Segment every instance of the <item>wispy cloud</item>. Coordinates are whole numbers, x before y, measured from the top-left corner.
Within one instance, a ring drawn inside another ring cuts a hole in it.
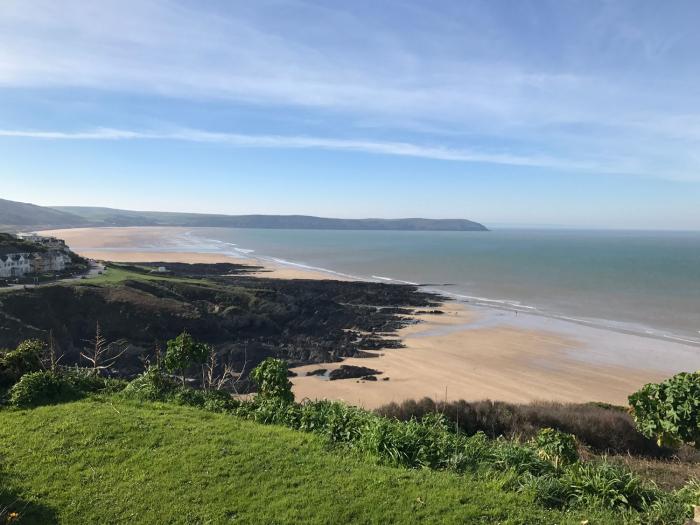
[[[434,160],[530,167],[571,171],[584,171],[604,173],[625,173],[628,167],[601,164],[591,161],[551,157],[539,155],[517,155],[425,145],[406,142],[337,139],[324,137],[269,135],[259,135],[213,132],[191,129],[181,129],[170,131],[140,131],[106,128],[98,128],[93,130],[73,132],[0,129],[0,137],[51,140],[100,141],[144,140],[182,141],[200,143],[212,143],[245,148],[314,149],[357,152],[384,155],[414,157]]]
[[[0,88],[87,89],[109,94],[133,93],[178,100],[203,100],[261,110],[282,110],[315,117],[326,123],[326,131],[309,138],[296,129],[293,136],[220,134],[193,130],[159,133],[106,130],[85,133],[37,132],[33,138],[108,139],[155,139],[203,141],[250,147],[318,148],[450,160],[699,180],[700,164],[693,150],[700,148],[700,102],[687,88],[700,82],[694,54],[700,41],[690,15],[698,7],[668,8],[662,17],[638,7],[632,11],[616,3],[540,3],[535,10],[526,3],[449,2],[439,10],[407,4],[392,4],[390,15],[379,3],[364,12],[352,3],[331,6],[300,0],[265,0],[217,5],[165,0],[105,0],[100,2],[37,0],[7,0],[0,3]],[[339,123],[356,134],[369,122],[379,123],[386,141],[335,139],[333,130]],[[449,147],[430,145],[461,134],[469,137],[461,145],[451,138]],[[179,126],[200,127],[197,123],[178,122],[176,114],[169,120]],[[414,140],[417,132],[425,141]]]

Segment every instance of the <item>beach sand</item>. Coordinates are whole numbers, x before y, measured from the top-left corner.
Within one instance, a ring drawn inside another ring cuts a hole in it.
[[[351,358],[339,363],[306,366],[293,369],[300,376],[292,378],[296,398],[321,398],[338,399],[368,408],[374,408],[390,402],[429,397],[435,400],[473,400],[488,399],[515,402],[542,400],[573,402],[598,401],[626,405],[628,395],[647,382],[663,379],[666,373],[620,366],[590,364],[571,357],[569,350],[585,350],[580,342],[553,332],[538,330],[527,330],[506,326],[483,328],[460,328],[474,321],[480,313],[457,303],[449,303],[443,306],[444,315],[418,315],[421,323],[404,328],[399,334],[407,348],[376,351],[377,358]],[[318,376],[305,376],[306,372],[319,368],[334,369],[343,364],[364,366],[383,371],[376,382],[345,380],[330,381]]]
[[[83,228],[52,230],[43,231],[38,233],[64,239],[73,251],[86,258],[116,262],[167,262],[194,263],[231,263],[263,267],[260,271],[251,273],[252,276],[286,279],[349,280],[349,278],[322,272],[280,265],[267,261],[262,261],[252,258],[234,257],[219,252],[201,253],[184,249],[181,238],[192,228],[166,227],[114,227],[112,228]]]
[[[419,323],[406,327],[398,334],[407,347],[373,352],[374,358],[350,358],[341,363],[310,365],[294,369],[300,375],[292,379],[296,399],[336,399],[373,409],[389,402],[428,397],[438,400],[473,400],[488,399],[518,402],[549,400],[576,402],[598,401],[626,405],[628,395],[646,383],[660,380],[695,364],[700,368],[699,354],[686,347],[612,332],[594,331],[544,318],[527,321],[528,315],[513,319],[498,311],[490,317],[485,309],[469,307],[458,303],[447,303],[442,308],[444,315],[426,314],[415,316]],[[220,253],[196,253],[183,246],[182,237],[190,228],[130,227],[126,228],[88,228],[48,231],[43,233],[61,237],[78,253],[89,258],[119,262],[226,262],[259,265],[259,260],[233,257]],[[319,368],[334,369],[342,364],[366,366],[383,372],[375,383],[352,379],[332,381],[316,376],[305,376],[306,372]],[[265,270],[257,275],[290,279],[339,279],[334,275],[302,269],[271,265],[265,261]],[[616,342],[613,349],[608,341]]]

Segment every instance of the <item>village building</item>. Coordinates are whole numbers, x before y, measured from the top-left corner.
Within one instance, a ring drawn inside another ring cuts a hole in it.
[[[40,274],[60,272],[65,270],[71,263],[72,259],[69,249],[63,240],[52,237],[41,236],[34,234],[21,234],[15,237],[9,234],[0,234],[0,278],[20,278],[30,274]]]
[[[0,255],[0,278],[12,278],[21,277],[26,274],[31,273],[32,269],[31,262],[31,253],[9,253]]]

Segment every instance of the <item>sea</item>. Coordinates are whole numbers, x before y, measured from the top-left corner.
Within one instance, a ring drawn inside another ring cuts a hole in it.
[[[221,253],[301,268],[381,282],[414,284],[476,306],[545,317],[692,345],[700,345],[700,232],[668,232],[499,229],[481,232],[357,231],[196,228],[181,235],[177,241],[190,250]]]

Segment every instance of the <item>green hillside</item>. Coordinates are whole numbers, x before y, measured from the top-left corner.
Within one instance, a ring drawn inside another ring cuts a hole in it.
[[[320,437],[275,426],[261,425],[234,417],[166,404],[136,404],[113,396],[24,411],[0,410],[0,508],[10,503],[21,510],[22,523],[319,523],[543,523],[580,523],[586,517],[584,511],[565,513],[537,507],[527,495],[501,490],[503,480],[495,477],[491,480],[446,472],[381,467],[348,451],[333,450]],[[614,523],[601,515],[596,523]]]
[[[0,199],[0,229],[9,231],[25,229],[55,228],[89,226],[160,226],[289,229],[366,230],[446,231],[487,231],[486,227],[476,222],[463,219],[436,219],[414,218],[386,219],[373,218],[363,219],[346,219],[328,218],[300,215],[233,215],[124,210],[100,207],[66,206],[46,207]]]
[[[96,224],[108,226],[148,226],[219,227],[277,229],[316,229],[339,230],[391,230],[414,231],[486,231],[486,227],[476,222],[463,219],[437,219],[415,218],[385,219],[376,218],[360,219],[345,219],[329,218],[301,215],[234,215],[138,211],[93,207],[66,206],[53,208],[59,211],[80,217]]]
[[[0,199],[0,230],[13,230],[21,227],[35,229],[39,229],[43,227],[74,227],[87,225],[88,221],[82,217],[66,212],[54,209],[31,204],[12,201],[4,199]]]

